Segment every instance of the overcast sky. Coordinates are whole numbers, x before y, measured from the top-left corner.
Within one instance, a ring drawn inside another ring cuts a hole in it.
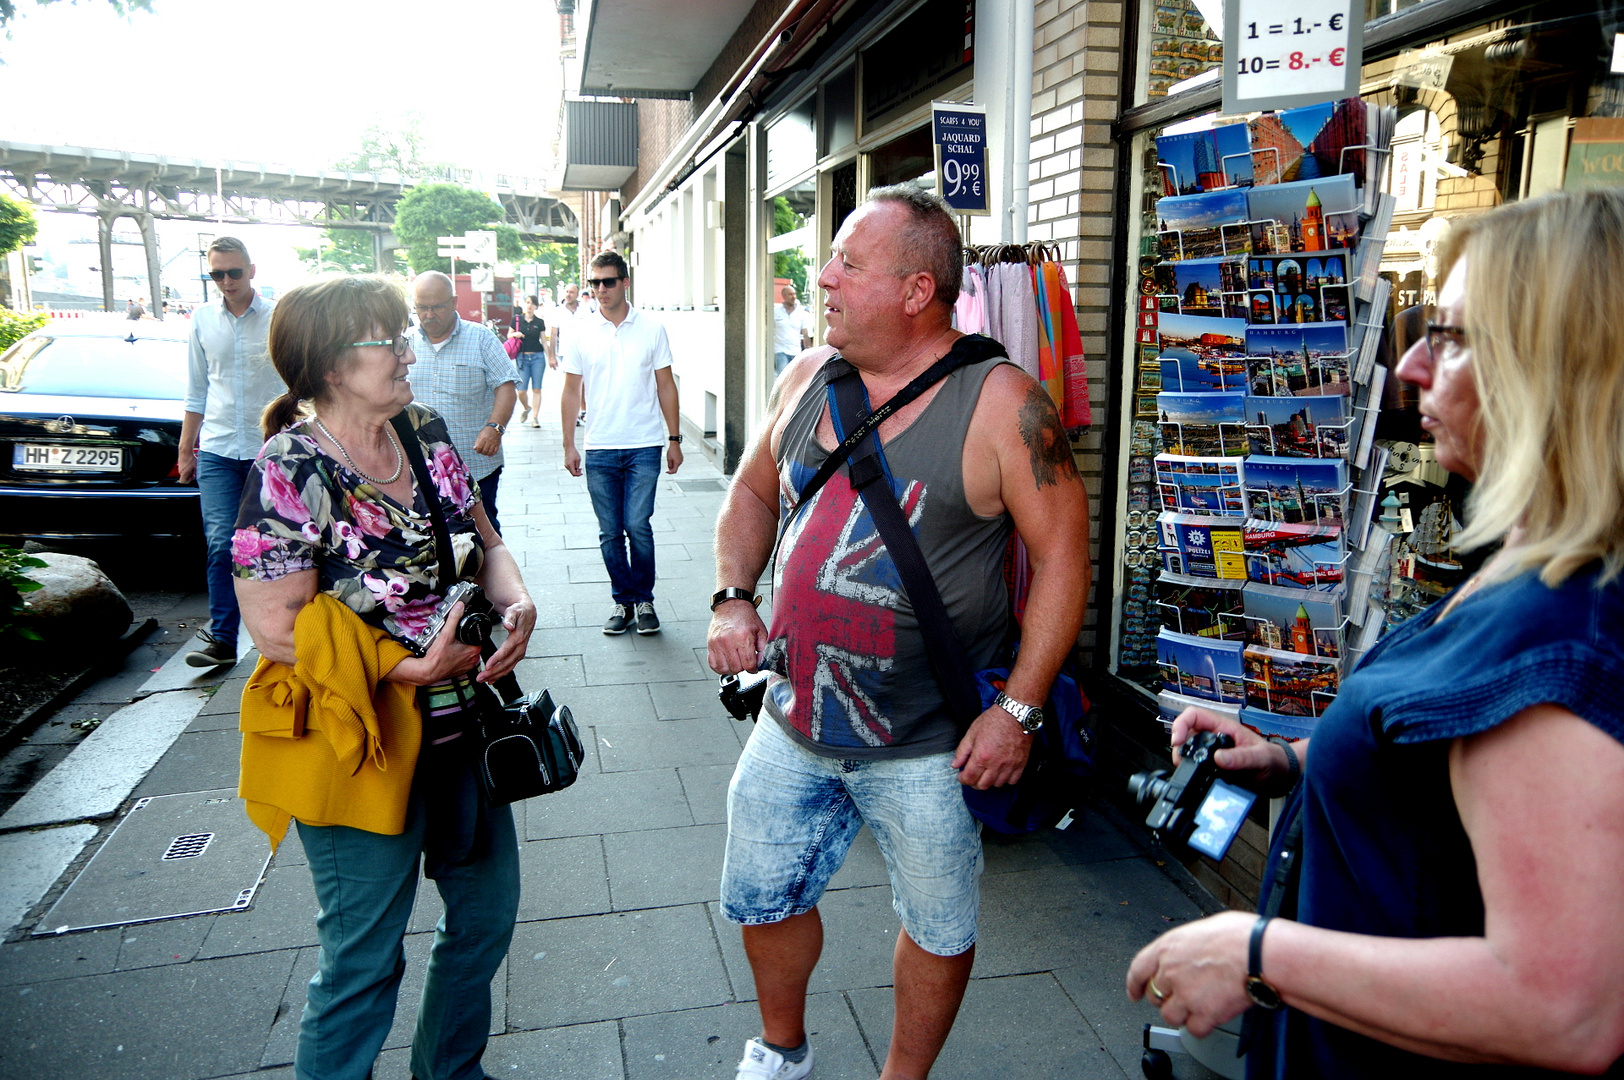
[[[431,152],[473,169],[541,176],[547,166],[545,138],[524,138],[520,112],[536,115],[546,64],[555,65],[556,15],[551,0],[465,0],[456,6],[429,0],[279,0],[261,5],[207,0],[152,0],[153,11],[120,18],[104,0],[38,5],[21,0],[10,41],[0,41],[0,100],[6,103],[0,139],[198,157],[321,167],[354,150],[367,125],[413,110],[420,114]]]

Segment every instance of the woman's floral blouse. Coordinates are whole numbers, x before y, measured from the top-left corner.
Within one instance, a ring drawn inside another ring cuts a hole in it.
[[[398,637],[420,632],[438,604],[436,543],[422,492],[414,485],[415,505],[405,508],[319,448],[308,421],[302,420],[267,440],[246,480],[232,551],[236,576],[268,582],[304,570],[317,569],[320,589],[348,606],[367,621]],[[471,513],[479,490],[452,444],[441,416],[416,404],[407,407],[440,501],[460,571],[455,580],[473,579],[483,565],[484,545]]]

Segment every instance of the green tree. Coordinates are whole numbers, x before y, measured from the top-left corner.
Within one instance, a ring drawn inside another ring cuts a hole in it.
[[[357,152],[333,163],[335,168],[358,172],[394,171],[413,180],[448,176],[450,165],[432,158],[427,140],[422,131],[422,116],[415,112],[407,112],[394,125],[376,121],[363,132]]]
[[[808,297],[807,286],[808,260],[802,250],[795,248],[774,253],[774,274],[776,278],[786,278],[790,280],[803,300]],[[774,199],[773,209],[774,219],[773,235],[777,236],[803,227],[808,223],[808,219],[794,210],[786,197],[780,196]]]
[[[333,273],[356,274],[377,272],[392,273],[397,269],[393,251],[384,252],[384,266],[374,267],[372,233],[363,230],[340,228],[329,228],[324,230],[325,243],[317,247],[295,249],[296,256],[314,273]]]
[[[135,10],[151,12],[151,0],[107,0],[118,14],[126,15]],[[15,0],[0,0],[0,25],[9,28],[9,24],[18,15]],[[49,3],[53,0],[37,0],[41,4]]]
[[[485,194],[447,183],[427,183],[413,188],[405,194],[397,205],[394,231],[403,243],[411,269],[418,274],[432,269],[450,273],[450,261],[437,256],[437,237],[464,235],[468,231],[489,230],[498,234],[498,259],[519,262],[525,251],[516,228],[501,223],[503,212],[499,204]]]
[[[0,192],[0,255],[8,254],[19,249],[33,240],[38,232],[38,222],[32,204]]]
[[[553,242],[530,242],[525,244],[521,262],[546,264],[550,267],[550,275],[544,282],[546,288],[554,289],[570,282],[579,282],[581,276],[578,245]]]

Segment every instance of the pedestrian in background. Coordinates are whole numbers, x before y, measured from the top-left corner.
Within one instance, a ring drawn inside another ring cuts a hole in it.
[[[507,332],[510,339],[516,337],[520,340],[519,351],[515,361],[520,376],[517,385],[519,402],[522,410],[520,424],[529,420],[530,426],[539,428],[539,408],[543,376],[549,363],[545,341],[547,322],[539,315],[537,296],[525,296],[522,312],[515,313],[513,327]]]
[[[605,252],[592,259],[589,282],[599,306],[596,312],[575,318],[564,344],[561,416],[566,470],[576,477],[585,474],[599,528],[600,546],[610,580],[614,605],[602,632],[617,636],[633,626],[642,635],[658,633],[661,626],[653,605],[656,568],[651,519],[663,452],[667,472],[675,474],[683,461],[677,390],[671,371],[672,358],[665,329],[659,322],[632,307],[627,300],[628,269],[616,252]],[[576,447],[576,420],[584,405],[586,416],[582,439],[585,455]]]
[[[255,268],[241,239],[224,235],[214,239],[205,252],[210,276],[220,293],[220,303],[204,305],[196,310],[188,340],[188,383],[178,455],[178,476],[183,483],[198,482],[206,546],[206,572],[210,609],[210,629],[197,633],[202,645],[186,654],[186,663],[197,668],[235,663],[240,617],[231,564],[232,533],[247,476],[263,441],[259,428],[262,412],[285,388],[267,353],[267,339],[274,303],[254,289]]]

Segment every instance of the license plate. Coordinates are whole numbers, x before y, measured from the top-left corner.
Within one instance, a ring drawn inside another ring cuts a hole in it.
[[[84,446],[22,443],[13,446],[13,470],[58,470],[92,472],[116,472],[124,469],[124,452],[122,448],[101,448]]]

